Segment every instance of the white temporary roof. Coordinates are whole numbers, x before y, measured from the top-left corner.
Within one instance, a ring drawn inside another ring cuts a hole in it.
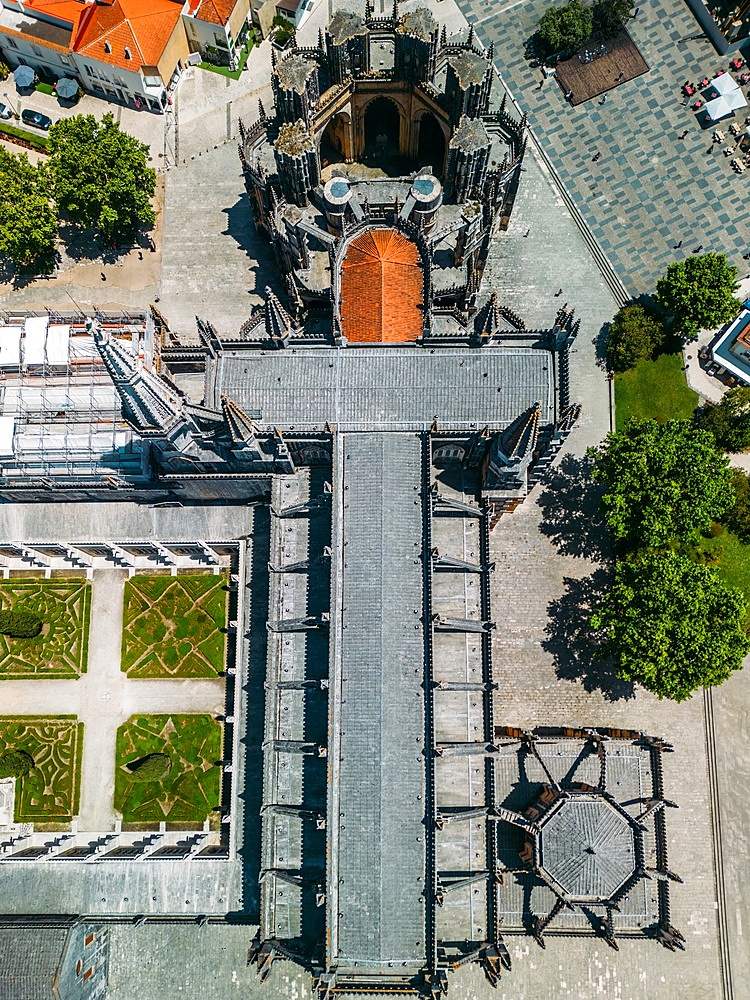
[[[20,358],[21,350],[20,345],[23,328],[18,326],[0,326],[0,367],[17,367],[20,362]]]
[[[69,359],[69,351],[70,329],[69,325],[50,325],[47,333],[46,346],[46,361],[49,366],[60,366],[67,367]]]
[[[45,361],[45,345],[48,323],[48,316],[41,317],[26,317],[25,322],[24,361],[26,365],[43,365]]]
[[[717,91],[718,95],[726,95],[740,90],[740,86],[729,73],[725,73],[711,80],[710,87]]]
[[[716,121],[733,113],[734,111],[747,106],[747,102],[741,90],[736,90],[708,102],[705,107],[706,113],[711,121]]]

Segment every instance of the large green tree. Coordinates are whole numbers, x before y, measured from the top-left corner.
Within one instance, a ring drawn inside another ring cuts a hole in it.
[[[0,255],[7,256],[19,269],[47,271],[53,267],[57,224],[50,200],[48,176],[44,168],[35,166],[30,163],[26,154],[13,154],[0,146]]]
[[[593,476],[607,487],[601,501],[613,537],[632,548],[658,547],[674,540],[689,542],[732,507],[733,495],[727,457],[719,451],[711,434],[695,427],[688,421],[668,421],[660,425],[654,421],[630,420],[622,431],[609,434],[602,445],[589,451],[594,460]]]
[[[733,294],[738,288],[736,267],[727,263],[725,255],[711,252],[701,255],[693,255],[668,267],[665,276],[657,282],[656,298],[673,317],[677,332],[688,338],[694,338],[701,329],[714,329],[730,321],[739,311],[741,303]]]
[[[700,426],[712,433],[719,447],[730,452],[741,451],[750,447],[750,387],[737,387],[726,392],[718,404],[705,409],[700,419]]]
[[[592,8],[579,0],[571,0],[563,6],[548,8],[538,23],[539,34],[546,49],[550,53],[563,52],[577,49],[591,36],[593,24],[593,15]]]
[[[614,659],[619,678],[638,682],[661,698],[683,701],[699,688],[719,685],[742,666],[742,659],[750,649],[750,641],[745,630],[746,605],[741,593],[725,585],[713,569],[697,564],[687,556],[669,551],[651,551],[635,562],[622,561],[617,564],[614,585],[591,620],[592,627],[604,634],[597,656]]]
[[[734,502],[723,522],[732,531],[746,544],[750,544],[750,479],[741,469],[732,469],[732,484],[734,491]]]
[[[643,306],[635,304],[622,307],[610,325],[607,343],[607,358],[610,369],[616,372],[623,372],[635,366],[639,361],[652,359],[657,352],[663,348],[666,338],[664,327],[661,321],[648,313]]]
[[[95,227],[107,237],[131,232],[141,226],[153,226],[155,215],[150,202],[155,190],[155,171],[147,166],[148,146],[122,131],[110,113],[99,120],[91,114],[61,119],[50,128],[49,137],[51,155],[49,163],[54,195],[59,209],[67,213],[73,221],[82,225]]]
[[[597,0],[593,7],[593,19],[595,30],[604,37],[611,37],[619,33],[627,21],[633,17],[634,7],[632,0]]]

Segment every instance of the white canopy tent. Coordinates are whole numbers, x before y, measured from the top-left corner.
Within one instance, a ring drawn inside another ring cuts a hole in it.
[[[740,90],[740,86],[734,78],[728,72],[714,78],[711,82],[709,86],[721,96],[726,96],[732,93]]]
[[[717,121],[730,115],[735,111],[742,108],[747,107],[747,102],[741,90],[737,89],[729,92],[710,101],[705,106],[705,110],[708,116],[711,121]]]

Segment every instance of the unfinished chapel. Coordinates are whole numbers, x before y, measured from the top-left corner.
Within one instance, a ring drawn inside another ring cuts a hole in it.
[[[360,14],[337,11],[314,47],[273,52],[274,107],[241,126],[240,158],[254,225],[272,246],[280,280],[235,334],[218,333],[209,318],[198,319],[198,339],[175,332],[154,306],[143,316],[8,317],[0,360],[9,370],[0,416],[0,496],[7,502],[116,500],[170,505],[256,505],[253,545],[263,533],[262,561],[238,563],[232,581],[250,607],[229,624],[236,639],[234,736],[229,815],[221,842],[226,864],[242,864],[243,884],[254,884],[257,930],[248,955],[272,990],[277,960],[292,961],[309,970],[320,997],[353,992],[443,994],[460,965],[479,961],[493,986],[511,965],[508,941],[513,935],[593,934],[615,948],[620,937],[648,935],[673,949],[683,939],[670,923],[667,842],[661,759],[670,744],[641,732],[585,728],[521,731],[507,726],[493,669],[492,526],[512,513],[547,472],[581,414],[568,364],[580,323],[566,306],[551,315],[547,329],[531,329],[484,281],[490,243],[505,238],[527,147],[526,122],[513,114],[487,51],[469,30],[451,36],[421,5],[395,3],[391,16],[375,16],[370,0]],[[244,731],[241,702],[257,684],[263,732]],[[139,919],[166,915],[147,899],[131,904]],[[257,824],[257,858],[241,840]],[[204,917],[222,917],[221,898]],[[61,560],[84,550],[62,546]],[[118,559],[133,550],[118,542]]]

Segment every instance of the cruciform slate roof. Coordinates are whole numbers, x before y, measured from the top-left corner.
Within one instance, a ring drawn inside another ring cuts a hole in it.
[[[110,4],[95,4],[92,16],[85,21],[73,46],[74,50],[82,55],[113,65],[119,68],[137,72],[140,67],[157,65],[181,16],[182,7],[171,0],[115,0]],[[131,58],[126,58],[126,47],[131,52]],[[105,43],[109,43],[111,51],[106,51]]]
[[[394,229],[371,229],[357,236],[348,247],[342,264],[341,287],[341,315],[342,331],[349,341],[356,343],[401,343],[415,340],[422,334],[422,303],[423,277],[418,249],[415,244]]]

